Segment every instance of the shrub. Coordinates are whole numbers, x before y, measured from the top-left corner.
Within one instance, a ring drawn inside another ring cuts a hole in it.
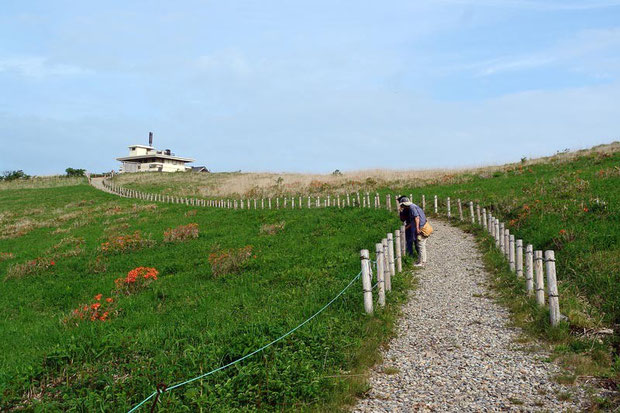
[[[63,321],[66,324],[77,326],[81,321],[107,321],[111,315],[115,315],[118,313],[115,309],[115,300],[111,297],[103,299],[103,294],[98,294],[93,297],[93,302],[89,304],[82,304],[71,312]]]
[[[133,251],[152,245],[153,241],[147,238],[144,238],[139,231],[135,231],[133,234],[121,235],[110,238],[109,240],[101,244],[100,251],[105,254],[123,253],[129,251]]]
[[[2,180],[7,181],[11,181],[19,179],[28,179],[31,177],[30,176],[24,173],[23,170],[18,170],[14,171],[4,171],[2,175],[0,177],[0,181]]]
[[[281,221],[281,222],[273,224],[264,224],[262,225],[260,230],[260,234],[271,235],[273,235],[283,230],[285,225],[285,221]]]
[[[192,224],[183,225],[173,228],[169,229],[164,232],[164,242],[176,242],[185,241],[198,238],[199,232],[197,223],[190,223]]]
[[[120,294],[129,295],[147,287],[153,281],[157,280],[159,273],[155,268],[147,267],[137,267],[130,271],[125,278],[117,278],[115,281],[116,289],[116,293]]]
[[[66,168],[65,172],[68,177],[81,177],[85,176],[85,169],[76,169],[69,167],[70,168]]]
[[[19,264],[15,264],[11,266],[7,269],[7,273],[5,279],[14,278],[20,278],[26,276],[39,274],[55,266],[55,261],[50,258],[46,258],[38,257],[38,258]]]
[[[216,277],[223,275],[238,273],[244,265],[252,256],[252,246],[250,245],[240,248],[223,249],[214,251],[209,255],[208,260],[211,266],[213,275]]]

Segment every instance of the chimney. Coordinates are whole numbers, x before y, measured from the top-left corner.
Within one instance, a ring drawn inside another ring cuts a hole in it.
[[[153,144],[153,132],[149,132],[149,146],[152,146]]]

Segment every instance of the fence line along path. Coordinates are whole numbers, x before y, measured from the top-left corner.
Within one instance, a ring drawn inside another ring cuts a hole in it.
[[[397,325],[397,336],[383,354],[383,362],[371,371],[369,381],[371,388],[353,409],[357,412],[431,411],[582,411],[587,404],[587,398],[582,388],[557,384],[552,378],[561,373],[557,365],[543,361],[549,355],[540,350],[522,350],[526,345],[515,342],[520,330],[509,327],[509,312],[496,304],[490,296],[481,255],[477,250],[473,236],[436,219],[433,223],[436,231],[428,240],[429,264],[419,272],[420,287],[411,293],[410,300],[403,308],[403,315]],[[560,400],[569,395],[569,400]]]

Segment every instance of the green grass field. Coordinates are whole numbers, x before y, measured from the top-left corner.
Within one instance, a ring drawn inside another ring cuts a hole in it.
[[[120,198],[98,191],[83,182],[65,186],[30,188],[7,186],[0,189],[1,260],[0,331],[0,410],[91,411],[124,411],[153,392],[157,383],[172,385],[237,359],[288,331],[323,306],[359,272],[359,249],[370,247],[399,224],[397,217],[382,210],[323,209],[307,213],[296,211],[233,211],[172,205],[157,205]],[[361,284],[357,283],[321,315],[289,337],[248,360],[201,380],[164,394],[160,405],[167,411],[328,410],[341,406],[364,387],[363,380],[347,377],[375,359],[378,345],[389,335],[396,308],[411,280],[397,277],[388,309],[371,318],[363,314]],[[141,266],[157,268],[159,278],[133,294],[114,293],[116,279]],[[232,274],[214,275],[208,255],[248,247],[252,255]],[[72,318],[72,310],[96,303],[95,295],[113,299],[106,321]],[[182,242],[163,242],[165,230],[190,223],[198,223],[199,237]],[[140,230],[140,242],[128,244],[136,250],[102,251],[101,244]]]
[[[2,277],[0,313],[0,410],[124,411],[153,392],[157,383],[172,385],[240,358],[283,334],[322,307],[359,272],[359,249],[368,248],[399,224],[395,213],[375,209],[229,210],[152,203],[120,198],[94,190],[83,181],[55,178],[46,185],[45,181],[0,184],[0,273]],[[479,202],[508,224],[512,233],[538,249],[555,249],[562,311],[570,320],[556,329],[549,328],[547,314],[525,296],[523,281],[516,279],[482,231],[466,224],[462,227],[477,234],[502,302],[512,310],[516,324],[528,332],[553,343],[554,357],[564,357],[575,378],[590,375],[618,380],[620,369],[618,326],[620,322],[620,151],[586,153],[573,158],[554,157],[544,162],[438,177],[422,181],[396,181],[387,186],[367,178],[358,188],[385,194],[412,194],[417,203],[425,193],[429,213],[435,193],[440,199],[440,215],[445,214],[445,197],[451,196],[453,217],[457,216],[456,199]],[[325,312],[282,342],[233,367],[162,395],[161,407],[169,411],[293,410],[330,411],[348,404],[365,386],[362,372],[377,359],[377,347],[389,337],[398,308],[411,284],[410,277],[397,277],[387,310],[370,317],[363,315],[361,285],[356,284]],[[159,271],[158,279],[130,294],[116,291],[115,280],[137,267],[153,267]],[[183,174],[170,174],[155,185],[141,176],[133,184],[129,175],[122,177],[123,186],[174,195],[183,184]],[[95,295],[113,299],[106,321],[76,320],[73,310],[96,304]],[[169,228],[197,223],[199,238],[176,242],[165,242]],[[342,193],[343,184],[316,183],[320,193]],[[617,328],[614,335],[599,336],[595,333],[602,328]],[[229,271],[217,270],[220,260],[229,265]],[[204,188],[195,185],[190,190],[204,193]],[[207,181],[218,183],[216,174]]]
[[[480,170],[410,181],[404,181],[396,176],[392,183],[378,182],[370,176],[353,190],[379,192],[383,203],[387,194],[413,194],[414,202],[421,203],[422,194],[426,196],[426,211],[431,213],[433,194],[439,197],[439,214],[445,216],[446,196],[452,198],[452,217],[458,216],[457,200],[478,202],[507,224],[513,234],[540,250],[553,249],[556,253],[561,310],[570,320],[559,329],[550,329],[547,314],[536,307],[532,300],[524,296],[524,281],[515,279],[508,271],[506,261],[486,242],[481,244],[491,269],[496,272],[498,288],[502,290],[504,304],[512,308],[516,323],[535,336],[549,340],[553,343],[556,354],[568,353],[569,364],[575,362],[573,356],[578,355],[590,359],[591,368],[584,369],[581,374],[613,377],[617,382],[620,375],[620,233],[620,152],[618,144],[614,143],[574,154],[561,153],[548,158],[524,162],[493,169],[484,168]],[[144,178],[133,180],[129,175],[120,180],[133,188],[173,194],[178,186],[178,177],[164,177],[156,184]],[[343,183],[332,184],[327,178],[314,184],[321,194],[342,193]],[[211,186],[193,187],[193,194],[209,194]],[[614,334],[599,335],[597,331],[613,328]],[[485,239],[483,231],[465,226]],[[205,182],[217,183],[219,178],[214,176]],[[464,205],[465,219],[469,214],[468,208]],[[345,191],[353,187],[344,185]]]

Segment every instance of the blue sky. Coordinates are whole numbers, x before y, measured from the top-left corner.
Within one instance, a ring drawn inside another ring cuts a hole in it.
[[[329,172],[373,168],[430,168],[498,163],[620,140],[620,0],[545,0],[295,1],[102,1],[8,1],[0,3],[0,170],[22,169],[31,174],[57,174],[69,166],[101,171],[119,167],[114,157],[126,155],[128,144],[146,143],[149,130],[155,133],[155,146],[193,157],[214,170]]]

